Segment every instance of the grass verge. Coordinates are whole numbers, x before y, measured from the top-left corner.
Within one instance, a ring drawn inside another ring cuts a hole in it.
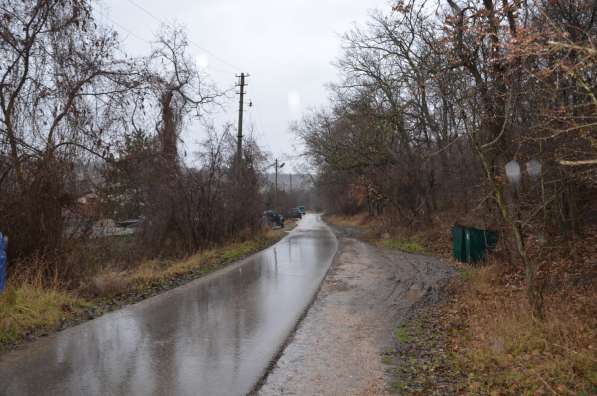
[[[247,241],[230,243],[219,247],[203,251],[181,260],[146,260],[125,271],[107,269],[92,277],[87,284],[79,289],[68,291],[57,281],[49,285],[43,282],[41,273],[10,282],[4,294],[0,296],[0,352],[11,348],[25,341],[101,315],[105,313],[183,284],[268,247],[281,239],[295,224],[290,224],[285,229],[269,230]]]
[[[17,342],[25,335],[34,331],[40,333],[50,331],[60,324],[66,317],[80,312],[89,306],[89,302],[57,288],[40,286],[29,283],[25,283],[17,286],[10,286],[0,298],[0,346]]]
[[[384,248],[392,250],[399,250],[407,253],[416,254],[420,254],[425,255],[430,254],[428,250],[423,246],[419,243],[414,241],[409,241],[398,239],[389,238],[387,239],[383,239],[378,242],[378,245]]]
[[[426,242],[421,240],[420,235],[397,228],[384,223],[383,218],[379,217],[372,217],[362,213],[353,216],[333,215],[325,216],[325,220],[331,224],[341,228],[349,228],[359,230],[362,238],[378,246],[386,249],[403,251],[407,253],[427,255],[431,254],[431,250]]]
[[[460,281],[446,318],[449,324],[449,347],[455,357],[460,370],[469,373],[466,383],[467,392],[474,394],[501,395],[597,395],[597,362],[595,344],[597,337],[597,309],[594,303],[597,299],[597,292],[587,288],[565,288],[545,294],[546,318],[540,322],[531,316],[523,287],[501,284],[497,279],[501,270],[495,265],[472,271],[469,276]]]
[[[93,278],[90,285],[90,292],[94,295],[100,297],[112,297],[132,291],[140,293],[156,288],[175,279],[189,275],[195,278],[208,273],[227,264],[241,259],[267,247],[282,237],[281,230],[276,230],[268,234],[247,241],[231,243],[221,247],[205,250],[181,260],[149,260],[141,262],[137,267],[126,271],[116,271],[106,270]]]
[[[461,394],[463,378],[466,378],[456,366],[452,357],[446,350],[447,335],[441,319],[442,311],[439,306],[427,305],[418,308],[412,315],[397,328],[395,336],[397,343],[396,350],[393,355],[390,388],[393,392],[402,395],[418,395],[423,396],[436,395],[440,396]]]
[[[592,302],[597,301],[597,293],[589,288],[563,288],[545,294],[546,318],[541,322],[533,318],[523,288],[515,283],[505,283],[498,280],[503,270],[497,263],[487,267],[468,269],[459,277],[454,279],[447,292],[448,297],[440,304],[422,307],[395,330],[397,346],[394,358],[395,368],[391,389],[400,394],[417,395],[449,395],[453,394],[482,395],[574,395],[587,396],[597,394],[597,361],[595,347],[597,336],[597,309]]]
[[[597,395],[597,296],[595,262],[597,255],[596,234],[587,230],[583,240],[575,240],[564,243],[555,242],[545,251],[536,253],[536,259],[541,265],[545,318],[539,321],[532,317],[526,294],[523,270],[513,264],[506,264],[507,257],[496,254],[488,266],[474,268],[463,264],[454,266],[461,269],[461,276],[453,281],[445,301],[438,306],[427,307],[395,330],[397,349],[391,360],[389,354],[381,357],[385,365],[394,360],[395,380],[392,387],[398,394],[419,395],[440,395],[459,394],[482,395]],[[412,253],[432,253],[450,259],[450,217],[440,218],[416,230],[385,224],[383,219],[369,220],[359,217],[329,216],[327,220],[338,226],[358,228],[366,239],[384,248],[403,250]]]

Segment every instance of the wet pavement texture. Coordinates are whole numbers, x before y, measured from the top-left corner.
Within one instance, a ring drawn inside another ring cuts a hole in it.
[[[273,357],[277,354],[317,291],[331,263],[337,248],[336,238],[318,215],[307,215],[289,235],[272,247],[226,268],[173,290],[30,344],[23,348],[0,356],[0,395],[242,395],[248,393],[264,375]]]
[[[390,367],[383,365],[383,356],[395,350],[394,332],[398,323],[405,318],[413,306],[434,293],[441,280],[451,275],[453,270],[436,258],[382,249],[339,233],[340,245],[338,253],[316,299],[258,393],[263,396],[276,395],[389,395],[388,385],[391,381]]]

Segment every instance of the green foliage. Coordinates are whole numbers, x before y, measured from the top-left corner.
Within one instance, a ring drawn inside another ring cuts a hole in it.
[[[398,250],[408,253],[417,254],[429,254],[428,250],[420,244],[416,242],[397,239],[385,239],[380,242],[381,246],[387,249]]]
[[[467,282],[471,280],[474,274],[474,270],[470,268],[465,268],[460,271],[460,275],[463,281]]]
[[[102,208],[102,213],[111,218],[120,219],[139,218],[143,213],[143,208],[146,203],[146,199],[143,188],[153,176],[151,170],[153,161],[156,151],[154,140],[143,131],[138,130],[131,135],[125,136],[124,146],[119,150],[117,157],[109,160],[104,171],[105,184],[101,186],[100,193]]]
[[[255,239],[231,245],[225,249],[221,253],[220,258],[222,262],[230,262],[238,260],[254,252],[259,250],[264,247],[268,242],[264,239]]]
[[[384,365],[391,365],[393,364],[393,360],[392,356],[388,354],[384,354],[381,360]]]
[[[401,343],[407,343],[411,341],[412,340],[412,336],[409,332],[405,327],[398,327],[395,331],[395,338]]]
[[[55,328],[62,319],[74,312],[79,311],[88,306],[86,301],[56,289],[45,288],[29,284],[24,284],[17,287],[11,286],[0,299],[0,345],[17,341],[27,333],[37,330],[50,330]]]

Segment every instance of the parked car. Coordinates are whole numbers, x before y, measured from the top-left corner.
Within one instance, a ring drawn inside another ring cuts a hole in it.
[[[265,221],[271,226],[278,226],[283,228],[284,226],[284,217],[281,215],[272,210],[268,210],[263,213],[263,214]]]
[[[297,209],[302,213],[300,214],[305,215],[306,213],[305,207],[303,206],[298,206]]]
[[[287,218],[298,219],[302,218],[302,212],[297,208],[290,208],[285,214]]]

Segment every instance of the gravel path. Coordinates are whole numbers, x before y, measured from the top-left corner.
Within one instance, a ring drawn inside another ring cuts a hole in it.
[[[382,363],[382,356],[395,350],[394,331],[397,325],[406,315],[410,307],[434,290],[440,281],[450,275],[451,269],[436,258],[384,250],[350,237],[343,233],[337,233],[340,241],[339,251],[315,301],[258,393],[264,395],[388,395],[387,386],[389,379],[386,366]]]

